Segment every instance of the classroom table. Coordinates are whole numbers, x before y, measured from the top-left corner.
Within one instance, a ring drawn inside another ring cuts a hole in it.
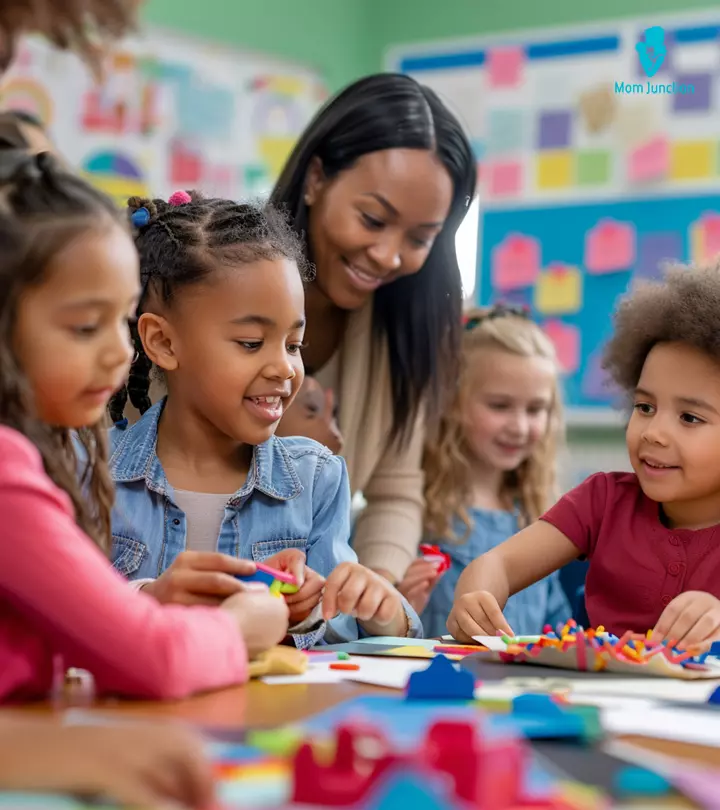
[[[176,702],[157,703],[102,700],[82,709],[107,717],[143,719],[168,719],[186,722],[206,728],[220,729],[272,727],[301,720],[350,698],[365,694],[389,694],[389,690],[348,682],[334,684],[268,685],[258,681],[252,681],[247,685],[219,691]],[[633,737],[622,738],[653,751],[720,766],[720,749],[662,740]],[[655,808],[690,808],[695,806],[682,800],[657,800],[651,804]],[[24,713],[48,713],[52,711],[47,705],[34,705],[15,710]]]

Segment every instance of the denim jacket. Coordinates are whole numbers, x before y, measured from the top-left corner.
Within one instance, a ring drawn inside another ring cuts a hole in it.
[[[271,438],[267,442],[254,447],[250,471],[244,485],[228,499],[216,549],[222,553],[260,562],[286,548],[297,548],[305,553],[309,567],[326,577],[342,562],[357,562],[357,557],[349,545],[350,527],[350,492],[344,460],[309,438]],[[110,430],[111,455],[108,467],[116,488],[116,499],[112,515],[112,563],[127,579],[158,578],[186,547],[186,516],[174,501],[174,494],[156,453],[158,423],[164,404],[163,400],[154,405],[134,426],[120,424]],[[351,616],[340,615],[309,632],[293,635],[296,647],[307,648],[323,640],[328,643],[347,641],[366,635]],[[422,635],[422,626],[415,612],[406,604],[411,635]]]
[[[454,600],[454,591],[461,573],[473,560],[497,546],[520,530],[519,511],[511,512],[474,508],[469,510],[473,525],[469,535],[463,542],[438,541],[428,537],[426,541],[437,544],[451,559],[450,569],[440,577],[421,616],[424,629],[428,636],[439,635],[446,632],[446,622]],[[549,624],[554,628],[557,624],[566,622],[571,616],[571,610],[556,571],[509,598],[503,612],[511,628],[519,635],[532,635],[542,633],[544,625]],[[464,537],[466,529],[462,521],[456,517],[453,528],[457,537]]]

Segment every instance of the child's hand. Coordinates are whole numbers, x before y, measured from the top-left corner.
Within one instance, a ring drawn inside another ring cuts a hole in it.
[[[306,565],[306,556],[301,550],[289,548],[282,551],[266,559],[264,563],[278,570],[294,575],[299,586],[299,590],[294,594],[285,594],[285,600],[290,612],[290,626],[293,626],[305,620],[320,601],[325,583],[325,578]]]
[[[0,791],[26,790],[101,797],[119,805],[150,808],[170,805],[201,809],[213,806],[213,782],[211,769],[199,736],[175,724],[126,724],[114,726],[62,726],[53,722],[7,719],[0,730]]]
[[[221,608],[233,614],[244,639],[250,660],[274,645],[278,644],[287,636],[289,611],[284,599],[272,595],[267,587],[260,583],[249,583],[243,586],[245,590],[228,598],[222,603]]]
[[[686,649],[692,647],[709,648],[714,641],[720,640],[720,600],[707,592],[691,591],[683,593],[670,602],[661,615],[651,637],[651,642],[671,641],[678,649]]]
[[[438,564],[418,557],[408,568],[402,581],[397,585],[397,589],[408,601],[418,614],[422,613],[427,604],[431,592],[442,574],[438,574]]]
[[[142,588],[143,593],[148,593],[161,603],[165,604],[202,605],[217,606],[230,596],[243,590],[243,583],[236,579],[235,575],[250,575],[256,571],[255,563],[215,552],[197,552],[187,551],[181,553],[163,573],[160,577]]]
[[[380,575],[357,563],[345,562],[336,567],[327,579],[323,599],[323,616],[326,621],[341,613],[354,616],[369,635],[405,636],[408,631],[408,622],[400,595],[397,589]]]
[[[495,636],[498,629],[510,636],[514,636],[514,632],[510,627],[501,610],[497,599],[490,593],[486,591],[478,591],[464,594],[454,602],[453,607],[448,618],[447,627],[450,633],[456,640],[470,644],[474,635]]]

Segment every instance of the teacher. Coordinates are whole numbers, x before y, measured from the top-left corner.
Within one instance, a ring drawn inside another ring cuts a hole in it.
[[[454,384],[461,325],[462,291],[454,238],[475,192],[476,162],[462,127],[433,91],[402,74],[377,74],[351,84],[322,108],[300,137],[272,192],[271,202],[286,208],[316,267],[316,278],[306,288],[306,346],[302,352],[308,372],[336,394],[352,493],[362,492],[368,504],[357,521],[353,544],[361,563],[398,582],[416,555],[422,531],[423,503],[422,454],[426,420],[437,418],[449,386]]]

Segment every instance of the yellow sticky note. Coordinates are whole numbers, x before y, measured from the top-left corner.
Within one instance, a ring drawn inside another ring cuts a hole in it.
[[[550,150],[539,153],[536,162],[536,181],[538,189],[552,189],[563,188],[571,185],[573,181],[573,156],[571,150]]]
[[[258,145],[260,154],[273,178],[277,177],[282,169],[286,160],[293,148],[296,140],[296,137],[278,137],[264,136],[259,139]]]
[[[582,302],[582,277],[579,268],[560,264],[549,265],[546,270],[540,273],[534,289],[534,304],[539,313],[546,315],[571,314],[580,311]]]
[[[716,149],[713,141],[676,141],[672,144],[671,153],[671,167],[670,174],[673,180],[683,180],[702,179],[711,177],[715,170]]]

